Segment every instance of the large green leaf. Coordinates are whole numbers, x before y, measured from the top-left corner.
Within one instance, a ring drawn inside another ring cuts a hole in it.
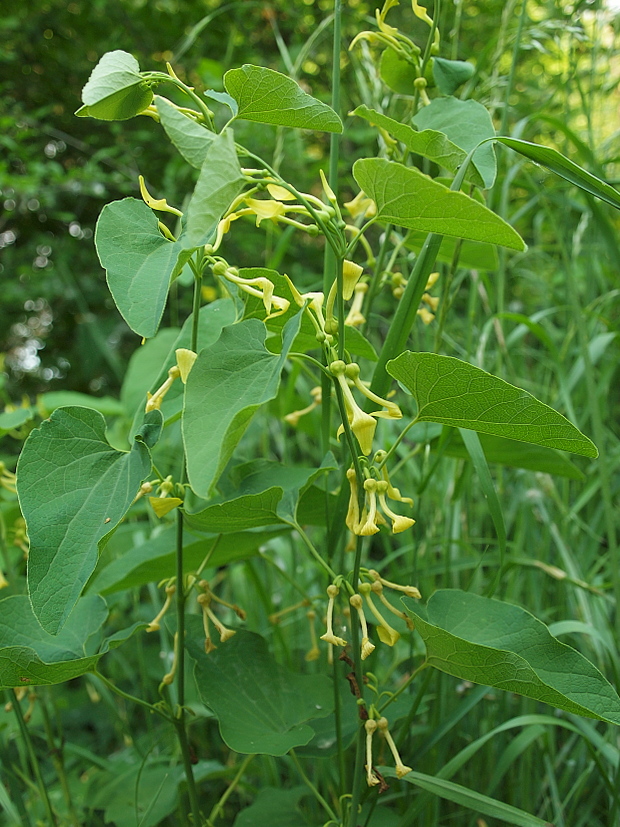
[[[55,635],[65,622],[96,565],[99,542],[116,527],[131,505],[142,482],[151,472],[150,448],[157,440],[163,423],[160,411],[154,411],[147,415],[142,430],[136,437],[131,452],[122,452],[112,449],[105,438],[106,421],[101,414],[88,408],[71,407],[58,409],[31,434],[25,444],[17,466],[17,492],[30,539],[28,566],[28,587],[34,611],[43,628]]]
[[[148,85],[139,74],[139,64],[132,55],[121,50],[105,53],[93,70],[89,79],[82,91],[82,100],[84,104],[76,113],[80,117],[91,117],[104,120],[125,120],[133,117],[150,105],[153,98],[153,93]]]
[[[288,467],[276,462],[259,459],[233,470],[241,475],[235,496],[223,502],[215,503],[196,513],[186,513],[186,521],[190,527],[203,531],[226,534],[281,523],[290,524],[295,521],[299,499],[308,487],[322,474],[334,466],[324,465],[319,468]]]
[[[228,747],[239,753],[254,754],[283,755],[294,747],[308,743],[315,733],[307,722],[327,715],[333,711],[333,691],[330,680],[324,675],[303,675],[280,666],[269,652],[266,640],[253,632],[241,631],[208,655],[204,651],[204,633],[201,618],[188,617],[187,651],[196,662],[195,677],[199,693],[203,701],[217,716],[222,737]]]
[[[55,684],[67,681],[92,670],[102,655],[119,645],[140,627],[147,625],[138,623],[106,639],[99,646],[93,646],[91,642],[107,618],[107,609],[104,599],[94,594],[79,599],[60,633],[54,636],[43,630],[33,612],[27,595],[14,595],[0,601],[0,688]]]
[[[399,94],[413,96],[415,91],[414,82],[418,75],[416,67],[402,57],[391,48],[386,48],[382,53],[379,68],[381,78],[388,87]]]
[[[117,308],[131,329],[145,339],[155,335],[163,313],[170,283],[180,272],[192,252],[180,242],[173,242],[165,238],[159,230],[157,216],[144,202],[133,198],[127,198],[107,204],[103,209],[96,224],[95,243],[101,264],[105,269],[108,284]]]
[[[196,494],[203,497],[209,496],[255,412],[261,405],[275,397],[279,388],[281,372],[291,345],[299,329],[301,318],[301,312],[288,321],[283,331],[283,346],[280,355],[271,354],[265,347],[266,328],[262,322],[253,318],[224,328],[218,341],[200,352],[186,383],[183,419],[183,436],[187,459],[187,468],[190,485]]]
[[[176,528],[170,527],[155,537],[139,543],[120,557],[101,569],[89,584],[87,590],[105,595],[159,581],[174,576],[176,568]],[[258,554],[261,547],[274,537],[279,536],[285,529],[270,531],[251,531],[220,535],[211,535],[198,538],[186,531],[184,535],[183,557],[185,569],[189,571],[197,569],[208,557],[209,566],[217,568]]]
[[[498,137],[496,140],[538,164],[543,166],[586,192],[599,198],[620,210],[620,192],[609,184],[585,170],[554,149],[518,139],[506,137]]]
[[[468,152],[484,140],[495,136],[495,130],[488,110],[480,103],[471,99],[464,101],[451,96],[436,98],[428,105],[419,110],[414,119],[415,124],[420,130],[432,129],[444,133],[450,141]],[[488,143],[479,148],[473,156],[473,163],[480,173],[487,189],[493,185],[497,169],[495,154],[492,143]]]
[[[413,771],[407,774],[402,780],[417,787],[472,811],[477,814],[485,815],[498,819],[502,825],[516,825],[516,827],[553,827],[549,823],[522,810],[447,780]],[[381,774],[389,778],[396,778],[396,771],[391,767],[380,767]]]
[[[386,364],[388,373],[403,384],[412,394],[418,407],[417,420],[432,422],[473,430],[478,432],[562,450],[590,457],[599,456],[596,446],[563,416],[528,393],[468,363],[455,358],[431,353],[416,353],[407,351]]]
[[[166,98],[159,96],[155,96],[155,104],[162,125],[168,137],[186,161],[195,168],[201,169],[208,151],[216,136],[215,134],[183,113]]]
[[[416,230],[497,244],[521,251],[525,250],[525,244],[516,231],[502,219],[483,205],[461,192],[451,190],[425,175],[416,168],[408,167],[396,162],[378,158],[357,160],[353,167],[353,174],[360,188],[376,202],[379,218],[394,224]]]
[[[451,142],[442,132],[430,129],[419,131],[406,124],[399,122],[361,104],[352,113],[387,131],[401,142],[413,153],[427,158],[455,174],[466,157],[468,152]],[[465,178],[480,186],[484,186],[484,182],[475,166],[470,165]]]
[[[340,119],[332,108],[304,92],[295,81],[285,75],[264,67],[244,63],[242,67],[229,70],[224,76],[224,84],[227,91],[238,103],[238,118],[262,123],[340,133],[343,127]]]
[[[426,645],[428,663],[442,671],[462,679],[520,694],[572,713],[620,725],[620,698],[599,670],[578,652],[554,638],[543,623],[520,607],[458,590],[447,589],[434,592],[425,609],[406,599],[405,605]]]
[[[205,154],[198,179],[187,209],[187,223],[181,241],[188,247],[194,247],[208,243],[214,237],[219,221],[234,199],[241,191],[245,182],[238,160],[232,130],[227,130],[213,138]]]

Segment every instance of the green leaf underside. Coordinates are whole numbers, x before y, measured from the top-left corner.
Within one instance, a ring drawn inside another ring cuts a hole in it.
[[[447,236],[443,238],[436,260],[449,264],[452,263],[457,245],[460,244],[459,257],[458,262],[460,266],[474,269],[493,270],[499,266],[499,262],[496,247],[491,244],[457,239]],[[427,237],[427,233],[410,230],[405,241],[405,248],[420,252]]]
[[[352,114],[363,118],[373,125],[384,129],[402,143],[413,153],[429,159],[452,173],[456,173],[458,168],[466,158],[467,152],[452,142],[441,132],[429,129],[422,131],[417,131],[410,126],[397,121],[363,105],[359,105]],[[483,188],[484,182],[474,165],[470,165],[465,179],[470,181]]]
[[[64,682],[92,670],[102,655],[128,638],[142,624],[138,624],[105,640],[96,653],[92,654],[86,645],[90,637],[96,634],[107,618],[107,609],[104,599],[94,594],[79,599],[61,632],[56,637],[44,631],[33,613],[31,603],[26,595],[15,595],[0,601],[0,688],[48,685]]]
[[[224,76],[224,85],[228,93],[237,101],[239,108],[237,117],[241,119],[276,125],[342,133],[342,122],[336,113],[332,108],[304,92],[294,80],[269,68],[246,64],[239,68],[229,70]]]
[[[241,191],[245,182],[238,160],[232,130],[228,130],[214,137],[206,152],[198,179],[187,209],[187,221],[185,230],[180,240],[185,246],[193,248],[210,242],[215,235],[219,221],[234,199]]]
[[[577,480],[584,480],[584,474],[566,457],[557,450],[537,445],[532,445],[503,437],[481,433],[479,436],[481,445],[488,462],[501,464],[506,466],[551,474]],[[455,432],[447,446],[442,447],[443,452],[448,456],[462,458],[468,458],[468,453],[458,432]],[[431,444],[431,450],[439,450],[439,441],[435,439]]]
[[[158,219],[154,212],[142,201],[131,197],[105,205],[97,222],[95,234],[95,244],[102,267],[106,270],[107,282],[118,310],[133,331],[144,338],[150,338],[155,335],[162,317],[171,281],[178,275],[191,253],[181,242],[172,242],[165,238],[158,228]]]
[[[155,96],[155,103],[161,124],[170,140],[185,160],[193,167],[200,169],[204,161],[208,151],[216,136],[217,135],[181,112],[167,99],[160,96]]]
[[[274,285],[274,294],[290,301],[290,306],[286,312],[266,320],[265,325],[270,332],[280,334],[277,338],[268,339],[266,345],[271,352],[279,353],[281,348],[281,335],[284,325],[300,311],[287,281],[283,275],[276,271],[268,268],[255,267],[253,268],[241,268],[239,272],[240,277],[251,279],[261,277],[268,278]],[[345,325],[345,347],[351,353],[373,361],[377,361],[377,354],[372,344],[354,327]],[[316,331],[307,313],[303,313],[300,329],[290,348],[292,352],[305,352],[320,348],[321,344],[316,340]],[[262,299],[246,294],[244,318],[255,318],[264,320],[267,314]]]
[[[297,805],[302,798],[310,793],[306,786],[300,786],[290,789],[281,789],[273,787],[268,787],[261,789],[253,803],[238,813],[232,827],[301,827],[308,824]]]
[[[407,600],[405,605],[426,645],[428,664],[459,678],[523,695],[575,714],[620,724],[620,699],[613,688],[595,666],[575,650],[554,638],[544,624],[520,607],[457,590],[446,589],[434,592],[425,610]]]
[[[538,164],[543,166],[583,190],[601,199],[617,209],[620,209],[620,192],[611,185],[588,172],[554,149],[514,138],[498,137],[497,141],[507,146]]]
[[[599,456],[596,446],[563,416],[528,393],[470,364],[455,358],[431,353],[417,353],[406,351],[386,365],[388,373],[403,384],[413,396],[418,407],[417,420],[444,424],[519,441],[567,451],[589,457]]]
[[[288,321],[283,331],[283,345],[281,354],[273,355],[265,347],[266,328],[262,322],[252,319],[224,328],[218,341],[200,352],[186,383],[183,419],[183,436],[187,460],[188,477],[192,488],[198,496],[208,497],[257,409],[277,395],[281,372],[291,345],[299,329],[301,317],[299,313]]]
[[[144,541],[100,570],[89,585],[89,592],[96,592],[105,595],[140,586],[174,576],[176,563],[175,548],[176,528],[165,530],[155,538]],[[221,536],[214,535],[198,538],[185,532],[183,556],[185,568],[189,571],[197,569],[208,555],[209,565],[215,568],[254,556],[271,539],[282,534],[283,529],[269,531],[233,533]]]
[[[101,414],[88,408],[70,407],[58,409],[31,434],[25,444],[18,463],[18,495],[30,539],[30,552],[28,562],[28,586],[34,612],[45,630],[54,635],[62,627],[96,565],[99,541],[115,528],[129,508],[141,484],[152,470],[148,446],[155,442],[163,421],[157,410],[148,415],[141,434],[137,437],[130,452],[124,453],[112,449],[105,438],[106,421]]]
[[[483,140],[494,137],[496,133],[488,110],[480,103],[470,99],[465,101],[450,96],[436,98],[427,106],[423,107],[414,118],[415,125],[422,130],[433,129],[444,133],[450,141],[460,147],[468,153]],[[487,188],[494,184],[497,168],[495,153],[491,142],[478,148],[471,161],[479,172]]]
[[[447,780],[413,771],[407,774],[402,780],[444,799],[451,801],[476,813],[500,819],[500,823],[520,827],[553,827],[548,822],[517,808]],[[391,767],[380,767],[380,773],[389,778],[396,778],[396,771]]]
[[[104,120],[125,120],[133,117],[151,104],[153,93],[140,76],[138,63],[132,55],[120,50],[116,50],[105,54],[95,67],[82,92],[83,105],[76,114],[80,116],[89,116]]]
[[[461,192],[453,191],[435,181],[413,167],[407,167],[397,162],[376,158],[357,160],[353,167],[353,175],[359,186],[377,205],[378,217],[399,226],[467,239],[497,244],[521,251],[526,249],[524,242],[513,228],[489,209]]]
[[[324,675],[303,675],[291,672],[278,664],[269,653],[266,642],[260,635],[242,630],[207,656],[204,651],[204,633],[201,618],[188,617],[187,651],[196,662],[195,675],[197,687],[202,700],[217,716],[222,737],[228,747],[241,754],[266,754],[276,756],[283,755],[291,749],[309,742],[315,733],[307,722],[327,715],[333,711],[333,691],[330,680]]]

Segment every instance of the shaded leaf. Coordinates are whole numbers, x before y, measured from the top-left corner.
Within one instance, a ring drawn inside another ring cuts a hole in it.
[[[598,669],[578,652],[554,638],[543,623],[520,607],[458,590],[445,589],[435,592],[428,602],[426,609],[408,600],[404,603],[427,647],[427,662],[440,670],[459,678],[523,695],[575,714],[620,724],[620,698]]]
[[[266,328],[262,322],[252,319],[224,328],[218,341],[200,352],[186,383],[183,419],[183,436],[187,459],[187,470],[191,487],[198,496],[208,497],[252,418],[260,406],[276,396],[280,382],[280,375],[290,347],[299,329],[301,317],[300,312],[288,321],[283,331],[283,345],[281,355],[271,354],[265,347]]]
[[[161,124],[170,140],[185,160],[193,167],[200,169],[205,159],[207,153],[216,136],[214,133],[183,113],[166,98],[159,96],[155,96],[155,103]]]
[[[502,824],[513,825],[520,827],[552,827],[552,825],[524,811],[447,780],[427,775],[415,771],[407,774],[402,780],[427,791],[438,797],[451,801],[476,813],[490,816],[499,819]],[[392,778],[396,777],[395,769],[389,767],[380,767],[381,773],[387,777]]]
[[[29,407],[22,408],[11,411],[6,411],[0,415],[0,437],[30,421],[34,418],[35,412],[33,408]]]
[[[453,173],[457,172],[458,168],[463,162],[467,155],[466,151],[450,141],[442,132],[430,129],[419,131],[406,124],[401,123],[361,104],[351,113],[363,118],[372,124],[385,130],[406,146],[413,153],[425,157]],[[482,187],[484,182],[474,165],[470,165],[465,178]]]
[[[162,317],[171,281],[179,274],[192,252],[180,242],[172,242],[164,237],[159,229],[157,216],[144,202],[133,198],[127,198],[107,204],[103,209],[96,224],[95,244],[102,267],[106,270],[106,278],[117,308],[131,329],[145,339],[155,335]]]
[[[234,199],[241,191],[245,182],[238,160],[232,130],[227,130],[215,137],[207,149],[201,168],[200,174],[188,206],[186,227],[181,239],[185,246],[194,247],[209,243],[215,235],[219,221]]]
[[[452,95],[459,87],[473,76],[475,72],[475,67],[467,61],[451,60],[435,57],[432,65],[433,77],[438,88],[444,95]]]
[[[388,87],[399,94],[408,95],[413,96],[415,91],[414,82],[418,75],[415,67],[399,55],[392,48],[387,48],[382,53],[379,68],[379,72],[382,80]]]
[[[260,790],[256,798],[252,804],[238,813],[232,827],[300,827],[307,823],[297,806],[300,800],[310,792],[304,785],[290,789],[281,789],[273,787],[267,787]]]
[[[285,75],[270,69],[245,63],[242,67],[229,70],[224,76],[224,85],[227,92],[238,102],[239,109],[236,117],[241,119],[276,125],[342,133],[342,122],[336,113],[332,108],[304,92],[295,81]]]
[[[154,537],[140,543],[99,571],[89,585],[89,590],[105,595],[155,582],[174,576],[176,563],[175,547],[176,539],[176,528],[171,527]],[[187,571],[196,570],[208,556],[209,566],[216,568],[256,555],[269,540],[281,534],[283,529],[258,532],[242,532],[223,535],[211,535],[198,538],[185,531],[183,551],[184,565]]]
[[[495,245],[479,242],[465,241],[446,236],[442,240],[437,256],[437,260],[448,264],[452,263],[457,246],[460,242],[459,260],[459,266],[476,269],[493,270],[499,266],[499,261]],[[410,230],[405,241],[405,248],[419,252],[422,248],[427,236],[424,232]]]
[[[611,185],[585,170],[554,149],[518,139],[505,137],[497,137],[497,142],[501,143],[538,164],[543,166],[586,192],[599,198],[620,210],[620,192]]]
[[[308,743],[315,734],[307,721],[327,715],[333,710],[333,691],[330,680],[324,675],[304,675],[292,672],[277,664],[268,650],[267,643],[262,636],[242,630],[207,656],[204,651],[204,632],[201,619],[188,616],[189,625],[186,648],[196,663],[194,672],[198,691],[203,701],[217,716],[221,735],[228,747],[239,753],[254,754],[283,755],[294,747]]]
[[[148,414],[140,434],[136,436],[131,452],[112,450],[105,437],[106,422],[101,414],[88,408],[70,407],[58,409],[31,434],[25,444],[17,466],[17,492],[30,539],[28,566],[28,587],[34,611],[43,628],[54,635],[62,627],[96,565],[99,542],[116,527],[131,505],[141,484],[151,471],[150,447],[157,441],[162,425],[162,416],[157,410]]]
[[[61,631],[55,637],[42,628],[34,614],[27,595],[14,595],[0,601],[0,688],[48,685],[64,682],[92,670],[100,658],[111,649],[115,648],[145,624],[138,623],[106,639],[92,653],[89,641],[99,630],[107,618],[108,611],[104,600],[97,595],[88,595],[79,599]]]
[[[88,116],[104,120],[124,120],[132,118],[149,106],[153,98],[153,93],[148,85],[139,74],[139,65],[136,59],[130,54],[121,50],[105,53],[96,65],[82,91],[82,100],[84,104],[76,113],[80,117]]]
[[[492,211],[460,191],[453,191],[425,175],[417,169],[384,159],[359,159],[353,166],[353,175],[361,189],[376,202],[379,218],[394,224],[416,230],[497,244],[522,251],[526,249],[524,242],[515,230]]]
[[[495,136],[495,130],[488,110],[480,103],[471,99],[464,101],[450,96],[435,98],[429,105],[422,108],[413,119],[415,124],[420,130],[433,129],[444,133],[450,141],[468,152],[484,140]],[[490,142],[479,148],[474,155],[472,162],[478,170],[487,188],[491,187],[494,183],[497,167],[493,146]]]
[[[110,397],[96,397],[74,391],[61,391],[46,392],[37,396],[37,409],[41,416],[46,418],[55,410],[60,407],[77,406],[90,408],[97,411],[105,416],[120,416],[123,412],[123,406],[117,399]]]
[[[443,424],[571,452],[590,457],[599,456],[594,444],[563,416],[528,393],[468,363],[455,358],[431,353],[415,353],[407,351],[387,364],[388,373],[403,384],[413,396],[418,407],[417,420]]]

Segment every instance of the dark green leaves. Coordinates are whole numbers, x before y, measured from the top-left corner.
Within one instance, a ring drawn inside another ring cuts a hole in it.
[[[265,347],[266,328],[261,321],[250,319],[225,328],[217,342],[200,353],[189,376],[185,392],[185,408],[183,418],[183,433],[189,481],[196,495],[208,497],[257,409],[263,404],[276,396],[280,381],[280,375],[291,344],[299,329],[302,314],[298,313],[286,325],[283,331],[283,345],[280,355],[271,354]]]
[[[219,220],[232,201],[240,192],[245,181],[237,157],[232,130],[227,130],[214,138],[207,148],[201,167],[201,171],[187,210],[187,225],[181,241],[187,247],[194,247],[208,243],[214,237]]]
[[[132,198],[127,198],[107,204],[103,209],[98,220],[95,233],[95,243],[101,264],[106,270],[107,282],[117,307],[128,325],[140,336],[149,338],[155,335],[163,313],[171,280],[179,274],[188,257],[187,251],[180,242],[172,242],[164,237],[158,228],[158,219],[151,209],[142,201]]]
[[[136,436],[131,452],[123,453],[112,449],[105,438],[105,420],[99,413],[87,408],[58,408],[25,442],[17,467],[19,501],[27,524],[30,541],[28,568],[28,585],[33,608],[42,628],[55,635],[65,622],[96,565],[99,541],[115,528],[130,506],[141,484],[151,471],[149,447],[157,441],[162,423],[161,415],[157,410],[147,415],[141,433]]]
[[[387,364],[388,373],[403,384],[414,396],[418,409],[417,420],[455,426],[497,436],[563,450],[591,457],[599,456],[595,445],[563,416],[528,393],[474,366],[455,358],[429,353],[413,353],[408,350]]]
[[[241,631],[208,655],[204,653],[202,622],[193,616],[188,632],[187,649],[196,662],[195,675],[198,690],[203,701],[217,715],[223,740],[235,752],[251,754],[283,755],[294,747],[306,744],[314,737],[314,730],[308,725],[308,721],[328,715],[333,709],[333,691],[330,680],[322,675],[307,676],[291,672],[277,664],[268,651],[266,641],[260,636],[251,632]]]
[[[428,664],[457,677],[527,696],[572,713],[620,724],[620,698],[598,669],[581,655],[552,636],[546,626],[522,608],[457,590],[446,589],[434,592],[425,610],[408,600],[406,605],[427,648]]]
[[[235,100],[239,107],[236,117],[243,119],[262,123],[340,133],[342,132],[342,123],[335,111],[328,106],[304,92],[293,79],[267,68],[246,64],[239,68],[230,70],[224,75],[224,84],[227,91]]]
[[[454,97],[441,97],[433,100],[430,105],[424,107],[419,111],[414,120],[416,126],[421,130],[432,129],[444,133],[450,141],[468,152],[484,140],[495,136],[495,130],[489,113],[483,105],[473,100],[462,101]],[[497,168],[494,150],[492,144],[488,143],[479,148],[474,155],[473,163],[480,173],[487,188],[493,186]]]
[[[26,595],[15,595],[0,601],[0,688],[48,685],[67,681],[92,670],[101,656],[128,638],[140,624],[120,632],[97,645],[96,636],[107,617],[107,608],[104,600],[97,595],[89,595],[79,599],[65,626],[55,637],[43,629],[33,613],[31,603]]]
[[[474,75],[475,71],[475,67],[467,61],[451,60],[435,57],[432,64],[433,77],[438,88],[444,95],[452,95],[460,85],[464,83]]]
[[[479,241],[494,243],[522,251],[526,245],[516,231],[502,219],[490,210],[461,192],[453,191],[423,174],[418,169],[383,159],[375,158],[355,161],[353,174],[358,184],[365,193],[376,202],[379,218],[407,228]]]
[[[83,105],[76,114],[82,117],[88,116],[104,120],[124,120],[132,118],[149,106],[153,98],[153,93],[148,85],[139,74],[139,64],[132,55],[119,49],[105,54],[95,67],[82,92]]]

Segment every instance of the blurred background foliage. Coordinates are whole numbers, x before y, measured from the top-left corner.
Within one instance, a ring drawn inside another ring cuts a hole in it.
[[[6,9],[0,20],[0,116],[1,264],[0,353],[4,354],[3,390],[5,403],[58,387],[97,394],[117,394],[128,357],[138,344],[113,307],[94,249],[93,232],[98,213],[107,201],[137,193],[137,176],[142,173],[156,194],[166,194],[171,203],[181,203],[191,186],[185,166],[151,120],[97,124],[74,117],[82,87],[100,56],[110,49],[132,51],[143,68],[163,68],[168,59],[195,87],[221,89],[225,70],[249,61],[287,72],[306,48],[295,70],[300,82],[319,98],[330,99],[330,0],[219,2],[215,0],[93,0],[38,0]],[[443,3],[443,38],[451,42],[452,57],[474,60],[477,73],[465,90],[490,106],[498,125],[530,139],[548,141],[596,173],[612,179],[618,168],[618,17],[597,2],[527,2],[515,75],[511,78],[512,50],[521,4],[512,0]],[[575,203],[566,215],[565,187],[527,166],[504,159],[512,173],[505,180],[521,233],[538,247],[519,264],[520,276],[505,299],[545,301],[548,280],[558,278],[553,224],[543,214],[561,202],[563,218],[575,232],[585,215],[583,203]],[[285,167],[300,187],[316,186],[317,170],[328,150],[325,135],[255,129],[240,126],[239,138]],[[383,99],[386,93],[360,51],[343,57],[343,113],[367,97]],[[282,245],[275,236],[268,239],[262,258],[276,267],[284,255],[290,272],[320,268],[321,254],[316,244],[288,237]],[[374,153],[372,128],[349,118],[342,157],[344,195],[352,193],[350,167],[354,158]],[[590,202],[588,209],[596,219],[579,238],[582,244],[602,242],[607,265],[620,259],[620,252],[608,210]],[[371,21],[376,3],[351,0],[345,4],[345,36],[349,38]],[[257,264],[251,231],[235,250],[235,264]],[[424,25],[403,5],[391,12],[392,19],[409,28]],[[187,299],[174,293],[170,311],[173,324]],[[503,105],[508,78],[512,85],[508,109]]]

